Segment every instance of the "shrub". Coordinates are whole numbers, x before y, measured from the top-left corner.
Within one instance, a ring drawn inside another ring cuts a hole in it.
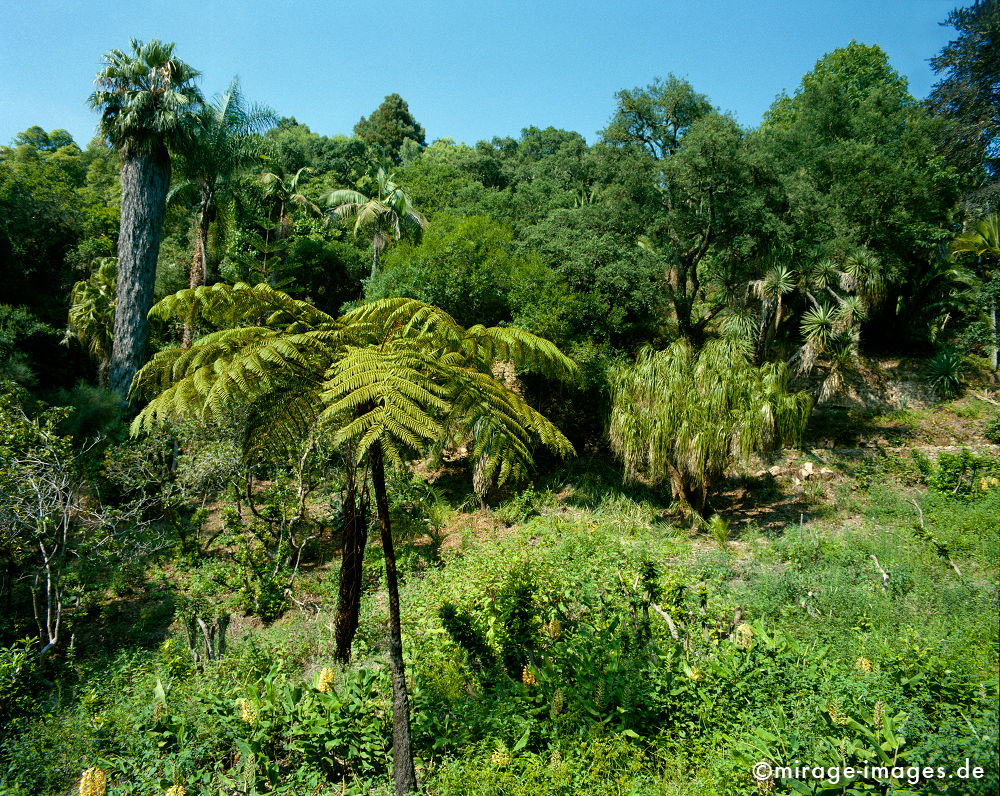
[[[989,441],[996,444],[1000,444],[1000,412],[996,412],[987,419],[984,427],[983,434]]]

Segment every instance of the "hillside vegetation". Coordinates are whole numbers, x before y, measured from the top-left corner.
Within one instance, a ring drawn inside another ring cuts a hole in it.
[[[106,53],[91,97],[99,135],[83,149],[64,131],[30,127],[0,153],[0,794],[19,796],[430,794],[459,796],[533,794],[996,794],[998,782],[1000,447],[996,58],[1000,16],[995,0],[980,0],[948,16],[957,38],[932,60],[940,82],[919,102],[881,48],[853,42],[821,57],[792,94],[778,96],[759,128],[745,129],[673,74],[617,94],[596,142],[552,127],[469,145],[427,137],[403,98],[393,93],[347,135],[324,136],[248,101],[237,82],[209,99],[173,45],[154,40]]]

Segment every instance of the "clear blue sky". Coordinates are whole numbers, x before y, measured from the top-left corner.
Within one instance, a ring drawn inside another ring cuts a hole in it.
[[[33,0],[5,3],[0,34],[0,144],[31,125],[68,129],[81,145],[93,136],[97,117],[85,105],[104,51],[127,48],[130,37],[176,41],[178,55],[203,73],[202,86],[208,96],[223,90],[234,75],[241,77],[245,95],[328,135],[347,134],[391,92],[402,94],[430,140],[446,136],[470,143],[497,135],[516,135],[526,125],[553,126],[579,131],[591,141],[612,115],[616,90],[647,84],[654,76],[677,73],[746,126],[755,126],[780,90],[792,91],[821,55],[855,40],[885,48],[894,67],[908,77],[912,94],[923,98],[935,80],[927,62],[955,33],[939,24],[961,0],[679,0],[486,2],[459,0],[336,2],[330,0],[111,0]]]

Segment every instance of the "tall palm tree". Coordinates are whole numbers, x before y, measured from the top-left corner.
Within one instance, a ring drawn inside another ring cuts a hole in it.
[[[376,176],[377,191],[375,196],[369,197],[357,191],[348,189],[338,189],[325,194],[321,199],[332,211],[335,218],[345,221],[354,220],[353,230],[355,237],[363,233],[372,237],[372,277],[377,273],[381,253],[393,241],[406,237],[419,241],[423,229],[427,227],[427,221],[413,206],[409,196],[380,168]]]
[[[1000,263],[1000,216],[993,214],[984,218],[955,238],[951,245],[952,253],[970,253],[976,255],[986,266],[982,275],[985,284],[989,285],[990,295],[990,323],[992,342],[991,363],[993,370],[997,370],[1000,356],[1000,331],[997,318],[1000,307],[1000,286],[995,284],[999,274],[991,273]]]
[[[286,176],[280,173],[266,172],[260,175],[260,182],[263,187],[265,198],[275,200],[278,204],[276,225],[278,237],[285,237],[291,230],[292,221],[291,212],[292,208],[298,208],[309,214],[319,215],[321,211],[318,205],[308,198],[301,190],[301,185],[305,175],[310,173],[314,170],[309,167],[302,167],[294,175]]]
[[[169,148],[185,134],[189,121],[201,108],[202,96],[192,82],[200,74],[174,55],[174,45],[154,40],[147,43],[132,39],[130,53],[114,49],[104,56],[104,68],[97,74],[95,91],[90,97],[90,105],[101,112],[100,131],[121,156],[121,204],[114,334],[110,366],[110,386],[125,397],[135,374],[143,362],[148,335],[147,313],[152,303],[154,281],[171,172]]]
[[[515,328],[462,327],[442,310],[412,299],[387,299],[365,304],[337,319],[266,285],[217,285],[178,292],[152,308],[155,316],[184,319],[196,313],[220,330],[197,339],[190,349],[171,349],[158,353],[137,375],[136,390],[155,396],[133,424],[136,431],[175,414],[196,414],[206,418],[245,416],[248,450],[283,450],[309,432],[328,433],[371,478],[385,564],[390,616],[389,659],[393,691],[393,762],[397,794],[417,789],[410,737],[409,706],[403,659],[398,583],[386,483],[386,464],[399,466],[431,445],[455,436],[468,436],[488,418],[491,438],[490,469],[499,485],[527,468],[536,441],[566,456],[573,448],[557,428],[492,373],[494,364],[511,361],[531,364],[535,371],[570,378],[577,367],[550,342]],[[349,574],[346,554],[342,562],[342,578],[360,575],[360,559]]]
[[[234,78],[227,90],[212,103],[204,106],[195,118],[190,135],[185,138],[178,164],[182,178],[171,191],[167,198],[193,196],[197,205],[197,216],[195,246],[189,273],[189,287],[194,288],[206,283],[209,227],[216,219],[221,205],[231,201],[238,180],[257,164],[265,151],[264,141],[258,135],[276,122],[275,114],[267,108],[247,104],[240,90],[238,79]],[[183,339],[185,347],[190,346],[194,334],[190,323],[184,323]]]

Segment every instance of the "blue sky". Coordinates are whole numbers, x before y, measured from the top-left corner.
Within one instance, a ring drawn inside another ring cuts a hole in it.
[[[401,93],[431,141],[444,136],[471,143],[491,136],[516,135],[526,125],[553,126],[579,131],[592,141],[613,112],[615,91],[645,84],[670,72],[683,77],[746,126],[755,126],[780,90],[792,91],[821,55],[855,40],[884,47],[894,67],[909,78],[912,94],[923,98],[935,80],[927,62],[955,33],[939,24],[961,0],[662,0],[658,2],[478,2],[474,0],[345,3],[328,0],[133,0],[129,1],[37,0],[6,4],[0,31],[0,144],[31,125],[68,129],[81,144],[93,136],[97,117],[85,104],[104,51],[127,48],[130,37],[176,41],[178,55],[203,73],[201,85],[208,96],[223,90],[234,75],[240,75],[245,95],[328,135],[346,134],[390,92]]]

